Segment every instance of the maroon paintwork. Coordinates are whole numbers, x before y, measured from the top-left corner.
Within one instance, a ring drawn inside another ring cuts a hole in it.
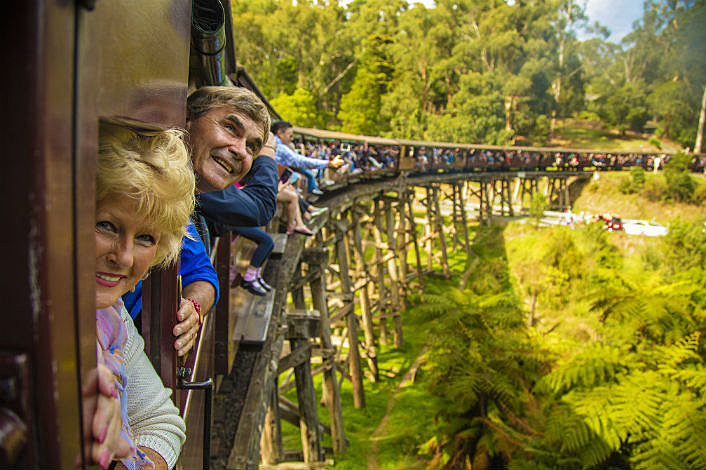
[[[188,73],[191,0],[124,0],[120,2],[97,0],[93,12],[81,6],[86,2],[63,0],[24,0],[3,5],[3,118],[3,145],[2,196],[5,222],[2,237],[5,300],[0,331],[0,353],[4,359],[0,368],[0,382],[17,384],[16,398],[3,397],[0,406],[3,429],[15,422],[7,410],[27,425],[25,449],[20,456],[2,453],[2,459],[14,459],[19,467],[73,468],[81,449],[80,385],[95,366],[94,265],[94,183],[98,117],[122,116],[168,126],[184,126]]]

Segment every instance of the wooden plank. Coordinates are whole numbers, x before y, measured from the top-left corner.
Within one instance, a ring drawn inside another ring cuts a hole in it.
[[[288,238],[287,234],[283,233],[278,233],[274,234],[270,234],[274,242],[274,247],[271,253],[270,258],[279,258],[283,255],[285,251]]]
[[[289,354],[279,359],[277,374],[279,375],[288,369],[299,365],[305,361],[309,361],[311,357],[311,351],[314,344],[307,342],[302,344],[299,348],[293,351]]]
[[[264,296],[256,296],[252,295],[244,298],[250,302],[248,302],[231,314],[236,316],[236,320],[231,339],[244,345],[257,346],[263,344],[266,338],[266,334],[272,317],[274,302],[274,292],[270,291]]]

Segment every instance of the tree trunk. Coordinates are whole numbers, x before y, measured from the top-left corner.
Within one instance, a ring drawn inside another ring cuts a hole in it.
[[[535,322],[535,312],[537,297],[537,290],[536,288],[532,290],[531,304],[530,313],[528,321],[528,325],[529,327],[533,327]]]
[[[509,131],[513,131],[513,123],[512,118],[513,116],[514,98],[513,96],[505,96],[505,102],[506,122],[505,129]]]
[[[704,129],[706,118],[706,87],[705,85],[698,125],[697,130],[697,135],[695,144],[694,149],[694,153],[701,153],[703,149],[703,139]]]

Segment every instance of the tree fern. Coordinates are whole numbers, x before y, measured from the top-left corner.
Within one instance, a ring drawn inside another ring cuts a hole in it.
[[[629,356],[625,356],[623,352],[617,348],[600,344],[591,345],[582,352],[573,357],[560,367],[544,377],[537,386],[539,390],[545,390],[557,393],[563,393],[578,386],[589,387],[602,384],[606,382],[613,381],[616,375],[626,370],[629,362]]]

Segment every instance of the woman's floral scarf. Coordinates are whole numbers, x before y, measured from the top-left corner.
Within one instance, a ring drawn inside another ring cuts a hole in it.
[[[124,355],[127,339],[127,328],[122,319],[120,313],[124,309],[123,301],[119,298],[117,302],[110,307],[96,310],[97,356],[97,362],[104,365],[113,373],[116,380],[115,385],[119,395],[122,423],[121,437],[127,441],[132,452],[132,456],[120,461],[130,470],[140,469],[142,465],[147,464],[154,468],[154,464],[147,457],[135,444],[133,435],[130,428],[127,410],[127,395],[126,391],[127,383],[126,365]]]

